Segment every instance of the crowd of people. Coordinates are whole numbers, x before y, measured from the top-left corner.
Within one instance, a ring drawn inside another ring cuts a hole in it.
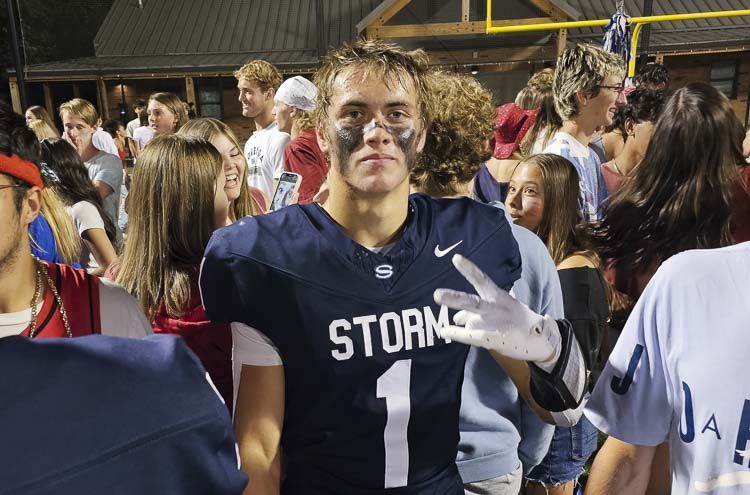
[[[11,398],[0,409],[10,441],[0,446],[0,493],[73,493],[416,494],[557,495],[589,494],[744,493],[750,484],[750,388],[742,378],[750,280],[750,138],[723,94],[709,84],[691,83],[672,91],[664,65],[647,63],[631,82],[619,57],[589,44],[569,47],[552,67],[534,73],[513,102],[495,102],[490,91],[468,75],[430,68],[426,54],[381,41],[359,40],[330,51],[314,78],[288,77],[264,60],[252,60],[236,71],[239,104],[254,129],[244,145],[224,121],[202,117],[173,93],[157,92],[136,103],[132,121],[101,120],[93,104],[78,97],[59,106],[62,134],[44,107],[32,106],[22,117],[0,102],[0,371],[0,396]],[[298,179],[291,205],[272,200],[282,174]]]

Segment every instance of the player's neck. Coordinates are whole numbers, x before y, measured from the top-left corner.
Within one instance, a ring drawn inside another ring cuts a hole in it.
[[[0,267],[0,313],[11,313],[25,310],[30,307],[30,302],[34,294],[36,279],[36,263],[32,257],[28,254],[21,254],[11,264]],[[17,249],[22,253],[30,253],[30,246],[26,243],[22,242]]]
[[[351,239],[364,247],[379,247],[392,243],[398,238],[402,231],[408,215],[408,181],[395,190],[383,195],[362,197],[342,184],[337,187],[331,183],[330,194],[323,208]]]

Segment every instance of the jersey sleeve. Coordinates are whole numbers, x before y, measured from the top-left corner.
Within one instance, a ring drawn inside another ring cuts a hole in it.
[[[231,255],[226,242],[220,231],[213,234],[206,249],[200,270],[199,281],[200,292],[202,304],[208,317],[212,322],[221,323],[229,323],[243,320],[240,313],[243,306],[242,296],[236,282],[236,259]]]
[[[283,363],[278,349],[268,337],[258,330],[242,323],[235,322],[231,324],[233,339],[233,361],[235,365],[270,366],[282,365]]]
[[[670,318],[661,309],[668,304],[660,304],[667,290],[661,282],[658,272],[640,298],[625,326],[585,409],[584,414],[598,429],[625,442],[637,445],[652,446],[658,445],[667,439],[672,419],[671,397],[668,385],[667,369],[664,365],[665,351],[660,335],[667,327]]]

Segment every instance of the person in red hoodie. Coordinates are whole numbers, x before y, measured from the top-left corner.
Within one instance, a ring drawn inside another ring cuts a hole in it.
[[[283,82],[275,94],[273,112],[279,130],[290,134],[292,139],[284,149],[284,171],[300,174],[301,178],[298,203],[302,204],[311,203],[326,177],[328,172],[328,163],[318,144],[310,112],[314,109],[317,92],[314,84],[301,76],[296,76]]]
[[[221,156],[215,147],[207,140],[177,135],[166,135],[155,138],[142,153],[132,179],[132,212],[129,217],[129,234],[125,249],[116,267],[109,271],[116,274],[116,281],[139,300],[155,332],[181,335],[201,361],[230,410],[232,405],[231,332],[228,324],[215,324],[208,321],[201,303],[198,287],[198,272],[204,250],[213,231],[226,224],[229,204],[224,188],[226,179]]]

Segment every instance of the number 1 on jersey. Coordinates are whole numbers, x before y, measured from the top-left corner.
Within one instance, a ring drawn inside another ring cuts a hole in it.
[[[408,481],[409,460],[408,439],[407,435],[410,412],[410,381],[411,359],[396,361],[377,381],[377,398],[386,398],[387,419],[384,432],[385,462],[384,488],[388,488],[406,486]]]

